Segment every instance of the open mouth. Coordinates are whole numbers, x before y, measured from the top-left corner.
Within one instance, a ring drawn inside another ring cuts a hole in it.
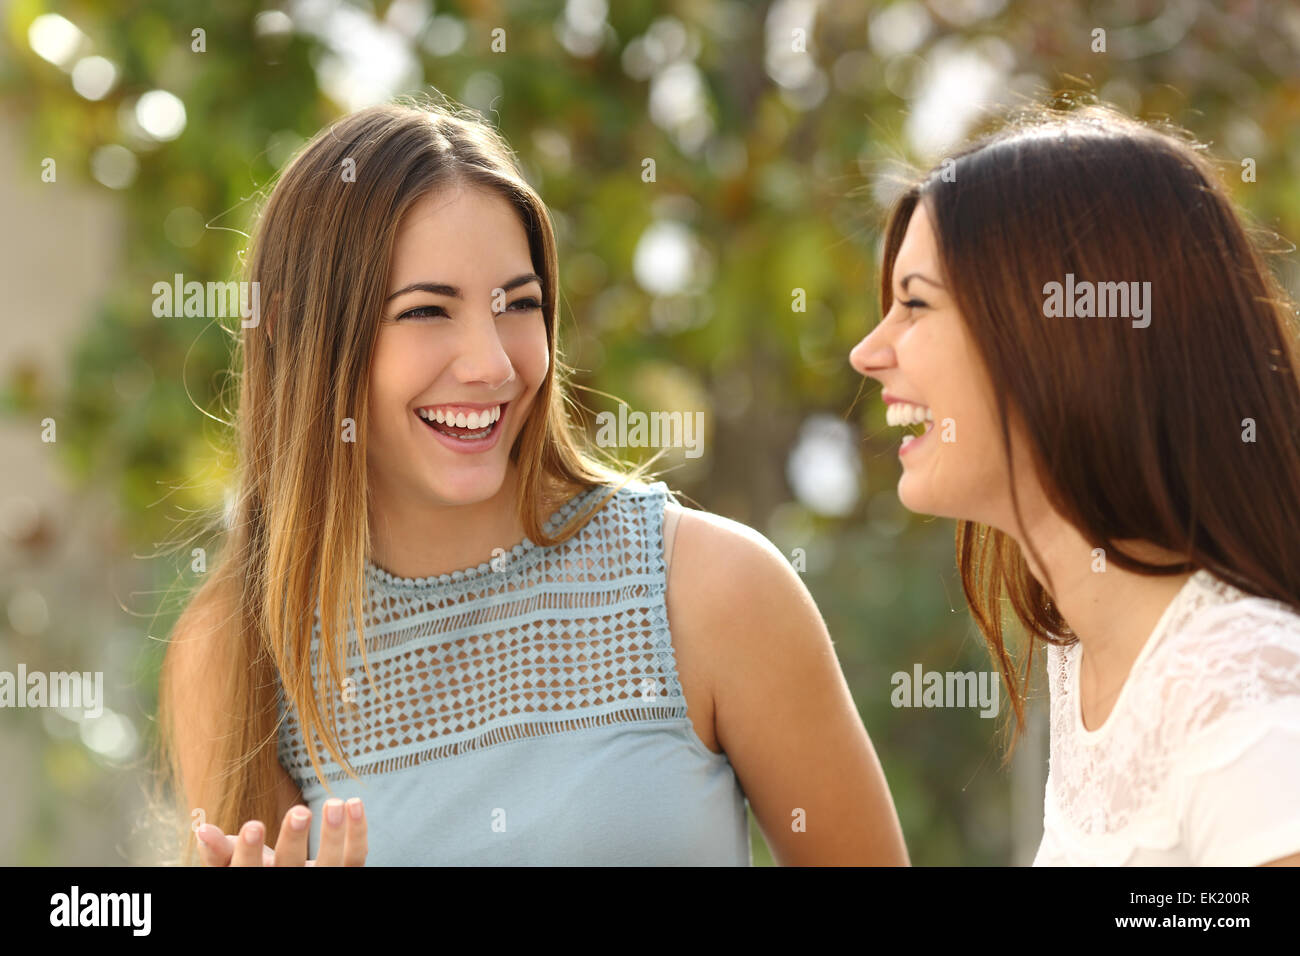
[[[900,452],[929,432],[933,426],[933,413],[929,407],[905,402],[893,402],[887,406],[886,421],[887,425],[914,429],[904,437]]]
[[[493,408],[470,412],[459,411],[454,414],[440,410],[420,409],[415,413],[425,426],[449,438],[468,443],[483,441],[491,438],[500,427],[509,403],[503,403]]]

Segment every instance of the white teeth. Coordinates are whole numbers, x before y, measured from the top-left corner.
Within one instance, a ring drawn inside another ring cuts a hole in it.
[[[464,428],[478,429],[486,427],[499,420],[502,413],[502,407],[498,405],[492,408],[479,411],[453,413],[442,409],[435,410],[424,408],[417,409],[417,414],[426,421],[451,425]]]
[[[933,413],[928,407],[902,402],[888,404],[886,414],[886,423],[891,426],[906,426],[920,423],[926,421],[933,421]]]

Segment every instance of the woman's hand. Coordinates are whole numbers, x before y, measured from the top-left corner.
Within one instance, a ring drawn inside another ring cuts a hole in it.
[[[315,860],[306,860],[311,811],[301,804],[290,809],[282,822],[278,842],[274,850],[264,844],[264,827],[258,820],[244,823],[238,836],[226,835],[215,825],[206,824],[197,831],[200,859],[203,866],[363,866],[368,852],[366,822],[361,798],[353,798],[346,803],[336,798],[325,802],[319,853]]]

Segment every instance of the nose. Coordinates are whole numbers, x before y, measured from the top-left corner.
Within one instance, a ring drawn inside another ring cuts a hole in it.
[[[498,333],[495,316],[489,311],[486,316],[467,323],[459,343],[459,353],[455,365],[456,376],[462,384],[483,384],[494,390],[510,382],[516,374],[511,360]]]
[[[849,358],[851,365],[859,374],[879,379],[881,372],[896,366],[896,357],[892,345],[887,339],[887,334],[884,330],[886,323],[882,322],[865,337],[851,350]]]

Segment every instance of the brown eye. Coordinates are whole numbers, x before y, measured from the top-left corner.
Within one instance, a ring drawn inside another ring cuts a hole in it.
[[[896,299],[894,302],[904,310],[902,319],[911,321],[914,317],[914,309],[926,307],[926,303],[918,299]]]
[[[424,306],[409,310],[399,315],[396,320],[400,321],[406,319],[416,319],[429,317],[446,316],[445,310],[438,306]]]

